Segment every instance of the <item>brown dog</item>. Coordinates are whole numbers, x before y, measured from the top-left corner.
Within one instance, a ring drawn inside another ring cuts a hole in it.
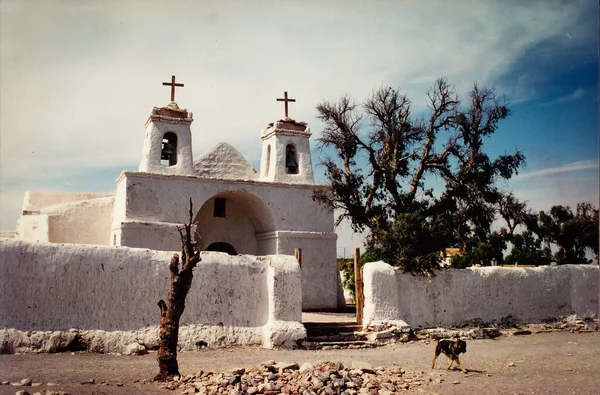
[[[459,353],[466,353],[466,342],[459,339],[453,340],[443,339],[445,340],[439,340],[435,350],[434,358],[432,364],[432,369],[434,368],[436,360],[440,353],[444,353],[448,358],[448,371],[451,367],[453,362],[455,361],[459,368],[465,373],[467,373],[467,369],[464,368],[459,359]]]

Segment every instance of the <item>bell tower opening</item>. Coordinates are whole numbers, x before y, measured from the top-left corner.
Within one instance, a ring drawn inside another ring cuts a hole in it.
[[[172,132],[166,132],[163,137],[162,141],[161,152],[161,165],[166,166],[173,166],[177,164],[177,135]]]
[[[295,144],[287,144],[286,149],[286,170],[287,174],[298,174],[299,172],[298,160],[296,150]]]

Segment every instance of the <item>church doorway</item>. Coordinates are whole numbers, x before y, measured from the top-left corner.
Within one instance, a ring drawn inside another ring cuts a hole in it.
[[[203,203],[194,220],[203,246],[208,246],[207,250],[226,252],[230,254],[242,254],[259,255],[276,254],[276,245],[271,238],[259,237],[275,230],[275,223],[271,211],[265,202],[255,195],[243,190],[229,190],[217,193]]]
[[[224,252],[230,255],[237,255],[237,251],[236,250],[231,244],[224,242],[215,242],[211,244],[206,248],[206,251],[223,252]]]

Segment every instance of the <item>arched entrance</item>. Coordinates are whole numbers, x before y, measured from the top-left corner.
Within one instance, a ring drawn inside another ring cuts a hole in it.
[[[223,252],[224,252],[230,255],[237,255],[237,252],[234,247],[230,244],[223,242],[215,242],[211,244],[206,248],[206,251]]]
[[[246,191],[240,190],[238,191],[226,191],[216,194],[204,202],[193,222],[197,223],[197,229],[201,239],[201,244],[219,251],[236,254],[244,254],[259,255],[272,254],[276,253],[274,243],[260,239],[255,235],[275,231],[274,219],[268,206],[258,197]]]

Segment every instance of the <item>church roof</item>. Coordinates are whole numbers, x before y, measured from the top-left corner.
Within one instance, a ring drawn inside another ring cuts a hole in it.
[[[240,152],[228,143],[221,142],[198,158],[194,160],[194,170],[196,175],[206,177],[222,179],[252,180],[258,178],[258,174],[251,164],[244,158]]]

